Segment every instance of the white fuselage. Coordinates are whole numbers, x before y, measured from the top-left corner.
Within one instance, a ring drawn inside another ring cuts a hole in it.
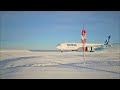
[[[83,45],[82,43],[60,43],[62,44],[58,44],[56,48],[62,51],[63,50],[77,50],[82,49]],[[84,48],[85,47],[89,48],[88,49],[94,46],[95,47],[99,45],[104,45],[102,44],[88,43],[90,44],[85,44]]]

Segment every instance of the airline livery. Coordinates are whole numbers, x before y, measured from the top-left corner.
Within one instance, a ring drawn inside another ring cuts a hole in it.
[[[111,47],[113,45],[109,44],[109,41],[111,36],[112,35],[108,36],[108,39],[104,42],[106,43],[101,44],[97,43],[85,43],[84,48],[85,46],[85,51],[88,52],[94,52],[94,50],[99,50],[103,49],[107,47]],[[62,52],[64,50],[78,51],[83,49],[83,43],[78,43],[80,42],[74,43],[67,42],[69,43],[65,42],[67,43],[62,43],[57,45],[56,48],[60,50]]]

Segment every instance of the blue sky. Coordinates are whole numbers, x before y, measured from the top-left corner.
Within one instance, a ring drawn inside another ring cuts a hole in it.
[[[81,42],[81,31],[83,27],[83,23],[87,33],[87,43],[94,43],[92,42],[99,43],[104,43],[106,39],[109,35],[111,35],[111,39],[110,42],[113,43],[120,42],[119,37],[120,39],[120,11],[0,11],[0,48],[5,49],[55,49],[56,45],[63,42]]]

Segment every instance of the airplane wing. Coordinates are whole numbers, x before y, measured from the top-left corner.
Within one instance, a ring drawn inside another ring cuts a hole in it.
[[[88,51],[101,50],[102,50],[113,45],[110,44],[89,44],[85,46],[88,48]]]
[[[97,45],[93,46],[94,50],[102,50],[108,47],[111,47],[113,45],[109,44],[104,44],[102,45]]]
[[[111,41],[109,41],[111,36],[110,34],[108,37],[108,41],[107,39],[104,44],[94,44],[88,45],[91,47],[95,49],[99,49],[97,48],[101,49],[99,48],[103,49],[107,47],[111,47],[113,45],[108,43]]]

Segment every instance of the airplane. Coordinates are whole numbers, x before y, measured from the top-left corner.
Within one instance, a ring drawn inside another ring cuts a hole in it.
[[[67,42],[59,44],[55,47],[62,52],[65,50],[75,51],[79,51],[83,49],[83,43],[77,42],[73,43]],[[86,43],[85,46],[85,52],[94,52],[96,50],[100,50],[104,49],[108,47],[111,47],[112,45],[113,44],[109,44],[110,40],[109,42],[111,35],[109,35],[107,41],[106,39],[105,43],[101,44],[97,43]]]

